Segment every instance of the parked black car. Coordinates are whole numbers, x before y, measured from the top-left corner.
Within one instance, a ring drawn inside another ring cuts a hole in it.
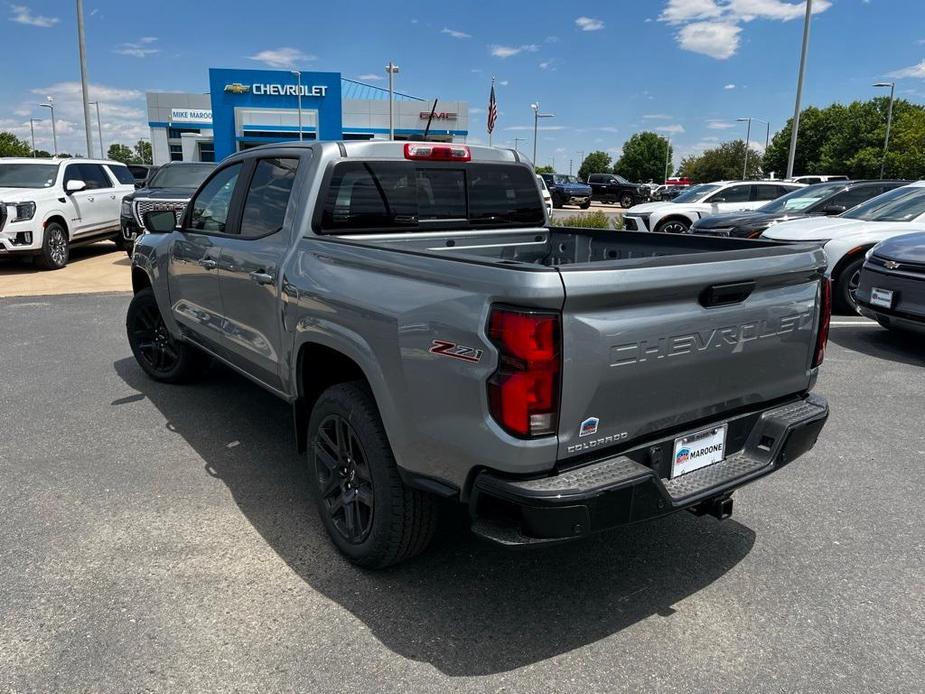
[[[664,184],[656,187],[650,194],[651,201],[656,202],[670,202],[691,187],[687,185],[680,185]]]
[[[855,294],[858,309],[861,314],[878,321],[883,327],[894,330],[911,331],[925,334],[925,233],[914,233],[894,237],[881,242],[871,249],[862,268],[858,289]]]
[[[803,217],[839,214],[886,191],[905,185],[909,181],[859,180],[820,183],[800,188],[776,199],[754,210],[723,213],[706,216],[695,222],[691,228],[691,233],[742,238],[757,238],[770,226],[775,223]]]
[[[597,173],[588,175],[587,183],[592,187],[591,199],[605,203],[618,203],[624,208],[628,208],[635,204],[649,201],[649,190],[647,186],[633,183],[616,174],[608,173]]]
[[[577,205],[583,209],[589,208],[591,203],[591,188],[588,184],[580,182],[576,176],[554,173],[540,174],[546,184],[551,195],[554,208],[560,208],[567,204]]]
[[[175,211],[178,220],[195,190],[214,168],[216,164],[210,163],[172,162],[159,167],[143,187],[124,197],[121,206],[120,225],[127,252],[131,256],[134,239],[144,231],[143,216],[148,212],[169,209]]]

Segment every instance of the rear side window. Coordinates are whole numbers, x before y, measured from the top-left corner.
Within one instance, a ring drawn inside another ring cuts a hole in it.
[[[231,201],[242,166],[239,162],[220,171],[204,185],[192,202],[189,228],[200,231],[225,233]]]
[[[269,158],[259,160],[252,176],[243,210],[240,233],[244,237],[259,237],[274,233],[282,229],[284,219],[298,167],[298,159]]]
[[[440,224],[451,225],[455,228],[484,228],[494,226],[532,226],[545,224],[543,203],[533,173],[526,167],[491,164],[448,165],[419,164],[412,162],[342,162],[335,165],[325,195],[320,220],[320,231],[330,233],[363,231],[428,230]]]
[[[129,185],[134,185],[135,179],[128,167],[124,166],[109,166],[110,170],[113,174],[120,184]]]
[[[785,188],[775,185],[756,185],[756,194],[754,200],[759,201],[768,201],[776,199],[786,192]]]

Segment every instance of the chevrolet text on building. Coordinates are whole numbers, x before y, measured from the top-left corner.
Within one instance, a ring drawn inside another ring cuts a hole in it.
[[[251,93],[258,95],[285,96],[305,96],[322,97],[326,96],[327,89],[327,85],[316,85],[312,86],[306,85],[282,84],[266,84],[256,83],[251,86]]]

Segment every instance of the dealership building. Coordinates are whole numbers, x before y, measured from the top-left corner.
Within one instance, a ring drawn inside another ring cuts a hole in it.
[[[209,69],[209,93],[148,92],[146,96],[154,164],[162,164],[171,161],[218,161],[235,152],[266,143],[296,140],[310,140],[356,140],[389,139],[389,93],[387,89],[344,78],[337,72],[301,72],[264,70]],[[393,117],[395,140],[423,136],[433,110],[428,140],[465,143],[468,134],[468,102],[438,99],[435,109],[434,100],[393,92]]]

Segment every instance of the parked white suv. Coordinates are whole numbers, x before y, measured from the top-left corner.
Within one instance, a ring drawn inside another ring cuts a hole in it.
[[[126,165],[114,161],[83,159],[0,158],[0,257],[16,254],[35,256],[37,265],[46,269],[59,269],[67,264],[70,247],[109,238],[121,246],[120,213],[122,197],[134,191],[134,178]]]
[[[646,203],[633,206],[624,215],[624,229],[628,231],[653,231],[663,233],[687,233],[698,219],[715,213],[755,209],[803,185],[779,181],[722,181],[694,185],[670,201]]]

